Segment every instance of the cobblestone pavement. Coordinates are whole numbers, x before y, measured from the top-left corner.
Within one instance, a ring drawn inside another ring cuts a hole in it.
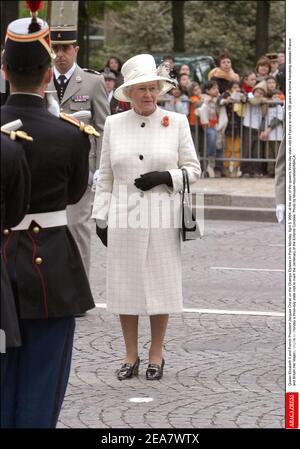
[[[78,318],[71,376],[58,427],[105,428],[275,428],[284,427],[285,349],[285,325],[283,316],[272,316],[186,312],[181,316],[171,315],[165,343],[165,353],[166,364],[163,379],[158,382],[150,382],[145,379],[150,330],[147,317],[142,317],[140,323],[141,335],[139,340],[141,361],[140,377],[121,382],[114,375],[122,360],[124,347],[118,319],[103,308],[95,308],[83,318]],[[284,270],[284,244],[283,228],[276,224],[248,222],[228,222],[206,221],[205,238],[200,241],[184,243],[183,250],[184,308],[191,308],[241,311],[284,312],[284,272],[271,270]],[[105,249],[94,235],[92,246],[92,261],[91,282],[96,303],[105,303]],[[271,271],[243,271],[218,269],[218,267],[255,268]],[[133,398],[152,398],[150,402],[129,402]]]

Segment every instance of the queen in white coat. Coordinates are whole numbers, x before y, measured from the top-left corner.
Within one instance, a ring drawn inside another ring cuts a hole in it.
[[[157,97],[174,87],[173,82],[166,73],[161,77],[151,55],[143,54],[130,59],[121,67],[125,82],[113,93],[118,100],[131,101],[132,109],[122,113],[107,117],[105,124],[100,165],[92,216],[96,219],[100,238],[107,247],[107,307],[110,312],[119,314],[126,347],[126,357],[116,376],[121,380],[137,375],[140,360],[138,356],[138,315],[150,315],[151,333],[151,343],[149,351],[149,363],[145,378],[152,380],[162,378],[164,362],[162,351],[169,313],[181,313],[183,305],[182,295],[180,225],[180,192],[182,188],[182,168],[187,168],[190,184],[200,178],[201,170],[192,139],[188,122],[185,115],[163,110],[157,107]]]

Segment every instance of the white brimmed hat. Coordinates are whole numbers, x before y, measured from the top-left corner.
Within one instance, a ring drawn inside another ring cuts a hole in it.
[[[124,78],[124,83],[115,90],[114,95],[116,99],[121,101],[130,102],[131,100],[126,93],[126,87],[132,86],[138,84],[154,81],[161,81],[160,86],[160,93],[161,95],[167,92],[175,86],[176,81],[168,76],[168,73],[166,69],[160,66],[157,69],[154,58],[151,54],[143,54],[139,55],[136,55],[125,62],[122,67],[121,72]]]

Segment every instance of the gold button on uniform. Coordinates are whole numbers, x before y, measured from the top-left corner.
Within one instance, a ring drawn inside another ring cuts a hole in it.
[[[42,258],[38,257],[36,259],[35,257],[35,262],[38,266],[39,265],[42,263]]]
[[[40,232],[40,228],[38,226],[34,226],[36,227],[33,227],[33,231],[36,235],[37,234]]]
[[[4,229],[3,232],[4,235],[8,235],[10,232],[10,230],[8,229]]]

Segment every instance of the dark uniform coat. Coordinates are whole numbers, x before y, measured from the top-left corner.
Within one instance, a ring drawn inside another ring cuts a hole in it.
[[[94,307],[93,299],[78,249],[66,225],[43,229],[33,221],[28,230],[11,232],[4,236],[4,255],[11,278],[16,285],[20,315],[24,319],[73,316]],[[5,123],[18,118],[22,120],[24,129],[33,138],[33,142],[24,142],[24,148],[32,177],[29,214],[64,210],[68,204],[73,204],[79,201],[86,189],[88,180],[90,143],[87,135],[73,125],[54,116],[46,110],[43,99],[36,95],[16,94],[10,96],[1,111],[1,120]]]
[[[15,226],[22,220],[28,209],[30,196],[30,174],[21,142],[12,141],[8,136],[1,134],[1,233],[5,228]],[[21,342],[16,307],[11,285],[2,255],[2,246],[1,249],[1,329],[5,331],[6,347],[14,347],[19,346]]]

